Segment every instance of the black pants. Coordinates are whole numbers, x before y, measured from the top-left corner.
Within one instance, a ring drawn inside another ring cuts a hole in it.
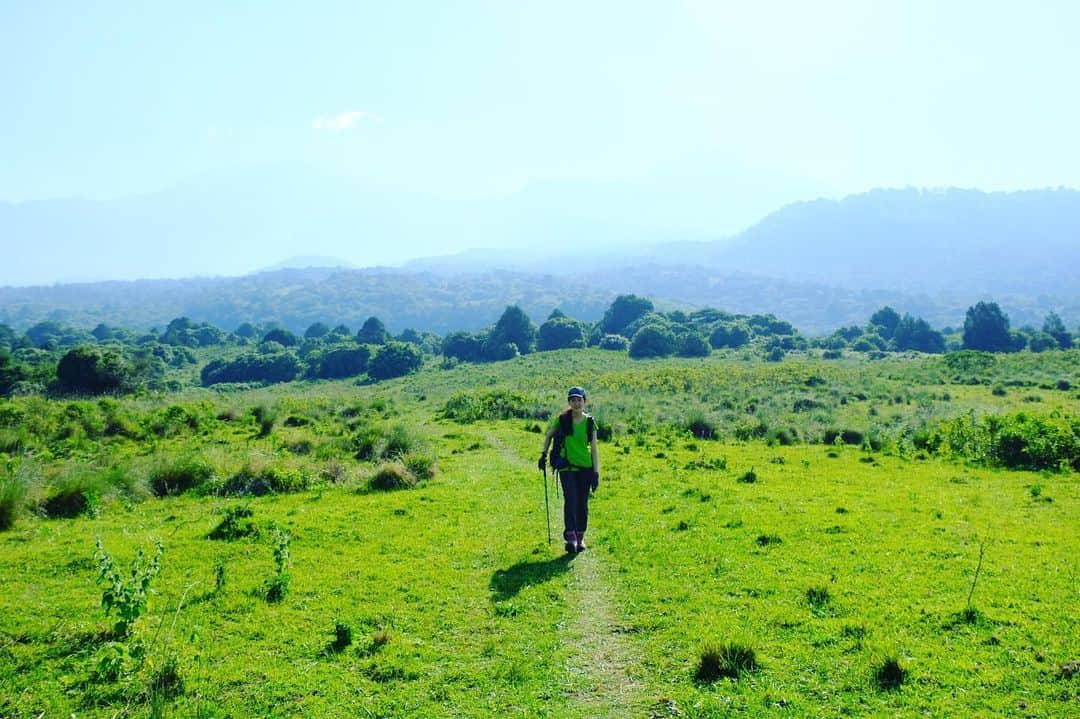
[[[588,517],[589,482],[591,475],[591,470],[577,470],[573,471],[561,471],[559,476],[564,496],[564,539],[568,539],[568,534],[572,532],[584,533],[587,529]]]

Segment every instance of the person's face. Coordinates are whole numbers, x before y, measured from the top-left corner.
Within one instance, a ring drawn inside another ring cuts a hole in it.
[[[571,409],[578,410],[582,409],[585,405],[585,398],[578,396],[573,396],[568,398],[568,402]]]

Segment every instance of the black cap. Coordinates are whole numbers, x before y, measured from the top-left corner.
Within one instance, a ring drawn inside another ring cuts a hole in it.
[[[584,389],[576,386],[572,387],[568,390],[567,398],[576,397],[586,398],[586,393]]]

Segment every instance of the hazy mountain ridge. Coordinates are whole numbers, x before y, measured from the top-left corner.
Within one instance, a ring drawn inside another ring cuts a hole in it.
[[[787,205],[736,237],[707,242],[687,241],[630,247],[619,253],[585,242],[573,254],[541,243],[530,250],[477,250],[415,260],[402,269],[291,268],[244,276],[0,288],[0,321],[21,329],[47,318],[82,326],[104,323],[135,327],[161,326],[180,315],[231,329],[242,322],[275,321],[300,332],[313,322],[346,323],[355,329],[371,314],[380,317],[391,328],[435,331],[474,330],[493,323],[507,304],[520,304],[537,323],[556,307],[581,320],[596,321],[616,294],[631,292],[649,297],[662,307],[710,307],[742,313],[773,313],[809,333],[823,333],[845,324],[863,324],[872,312],[886,304],[924,318],[937,327],[961,325],[967,307],[982,299],[994,299],[1010,316],[1013,326],[1040,325],[1047,312],[1056,311],[1071,328],[1080,322],[1080,192],[1065,189],[993,194],[967,190],[879,190],[835,201],[823,200]]]
[[[1080,266],[1080,192],[1066,189],[986,193],[973,190],[904,190],[875,190],[839,200],[821,200],[791,204],[773,213],[726,244],[705,243],[706,258],[715,265],[795,280],[809,280],[856,289],[886,289],[937,294],[1079,294],[1076,268]]]

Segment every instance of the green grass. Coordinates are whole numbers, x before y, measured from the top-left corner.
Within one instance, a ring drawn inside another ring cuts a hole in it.
[[[1052,355],[1049,370],[1021,358],[994,366],[990,384],[957,384],[941,358],[822,362],[802,358],[767,364],[732,353],[700,361],[632,362],[614,352],[536,354],[496,365],[436,370],[378,385],[307,383],[227,393],[204,390],[119,401],[132,433],[99,433],[94,402],[68,413],[67,403],[28,398],[5,404],[24,414],[22,448],[2,465],[30,509],[69,474],[94,489],[94,511],[69,519],[46,519],[24,510],[0,536],[0,716],[415,716],[420,717],[1067,716],[1080,697],[1072,666],[1079,660],[1078,585],[1080,478],[1074,471],[1010,471],[920,452],[893,429],[939,418],[1014,412],[1030,390],[1043,394],[1043,410],[1077,412],[1077,392],[1039,388],[1055,376],[1077,382],[1075,352]],[[549,484],[555,542],[547,544],[536,408],[560,409],[567,383],[586,385],[594,412],[615,431],[601,446],[602,483],[593,501],[587,552],[567,559],[558,540],[559,500]],[[98,537],[121,567],[160,538],[165,548],[146,612],[135,621],[131,638],[118,643],[103,612],[93,552]],[[804,439],[830,426],[879,433],[880,446],[736,440],[732,425],[752,415],[772,427],[793,426]],[[447,401],[463,394],[499,398],[498,419],[442,418]],[[175,477],[197,477],[188,492],[157,498],[149,491],[160,467],[184,467]],[[236,499],[218,490],[242,474],[266,479],[269,492]],[[417,483],[400,491],[371,491],[384,461],[397,459],[395,471]],[[373,426],[370,457],[357,459],[356,437]],[[250,412],[263,406],[278,419],[265,434]],[[1036,384],[1000,397],[991,386],[1024,381]],[[287,537],[287,560],[275,555],[275,537]],[[692,429],[713,426],[718,441]]]

